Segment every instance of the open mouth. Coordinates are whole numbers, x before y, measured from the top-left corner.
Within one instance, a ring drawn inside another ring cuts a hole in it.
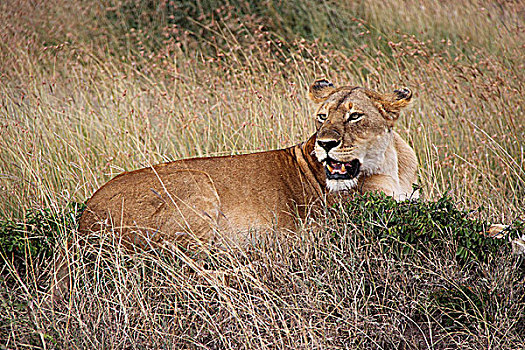
[[[355,159],[349,162],[339,162],[329,158],[323,163],[325,168],[327,179],[334,180],[346,180],[355,178],[359,174],[360,168],[360,163],[358,159]]]

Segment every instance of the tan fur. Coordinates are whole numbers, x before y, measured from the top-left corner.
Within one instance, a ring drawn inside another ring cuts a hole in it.
[[[337,88],[325,80],[316,81],[310,90],[310,97],[319,104],[318,111],[325,111],[327,118],[323,123],[317,122],[317,133],[304,143],[285,149],[244,155],[181,160],[121,174],[102,186],[87,202],[87,207],[80,220],[79,231],[84,234],[100,231],[105,225],[131,245],[141,246],[175,241],[184,244],[201,241],[206,242],[222,237],[217,232],[235,239],[244,237],[249,230],[262,228],[295,229],[297,218],[304,218],[312,205],[322,204],[328,191],[325,168],[318,158],[322,155],[317,141],[340,139],[341,145],[329,151],[330,155],[340,161],[349,161],[361,156],[363,170],[356,179],[356,186],[350,190],[369,191],[380,190],[397,197],[410,196],[412,183],[416,181],[417,160],[413,151],[392,129],[402,107],[408,103],[407,94],[381,94],[367,89],[347,87]],[[344,122],[345,114],[352,108],[363,112],[363,119],[354,123]]]
[[[235,156],[189,159],[172,162],[121,174],[100,188],[87,203],[87,208],[81,218],[79,232],[90,232],[100,230],[102,225],[109,224],[128,241],[136,245],[155,244],[165,241],[176,241],[188,243],[198,240],[206,241],[213,240],[215,231],[228,232],[232,235],[245,234],[247,230],[265,227],[293,228],[296,215],[304,217],[308,206],[321,196],[321,184],[316,176],[312,175],[308,163],[316,162],[304,150],[312,147],[313,138],[309,143],[282,150]]]

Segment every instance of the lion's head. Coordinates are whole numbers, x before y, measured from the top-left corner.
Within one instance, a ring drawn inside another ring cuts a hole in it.
[[[393,170],[384,167],[397,167],[397,164],[388,164],[398,160],[388,158],[388,150],[393,147],[393,140],[394,136],[393,127],[401,109],[407,106],[412,96],[411,91],[405,88],[396,90],[392,93],[382,94],[362,87],[345,86],[337,88],[326,79],[318,79],[311,86],[309,92],[310,97],[318,106],[315,113],[317,133],[316,135],[315,154],[317,158],[324,166],[327,178],[327,188],[333,191],[352,189],[358,184],[358,179],[362,176],[367,176]]]

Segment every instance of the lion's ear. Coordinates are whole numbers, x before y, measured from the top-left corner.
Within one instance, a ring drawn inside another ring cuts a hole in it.
[[[395,90],[391,93],[385,95],[379,100],[389,119],[396,120],[399,116],[400,111],[404,108],[409,105],[413,95],[411,90],[407,88],[401,88]]]
[[[310,87],[309,92],[309,96],[312,101],[316,103],[320,103],[326,100],[329,95],[335,90],[333,83],[323,78],[322,78],[314,81],[314,82]]]
[[[400,109],[405,107],[409,104],[411,100],[413,95],[411,90],[405,87],[402,88],[394,90],[395,97],[395,101],[394,104],[397,104],[398,108],[400,108]]]

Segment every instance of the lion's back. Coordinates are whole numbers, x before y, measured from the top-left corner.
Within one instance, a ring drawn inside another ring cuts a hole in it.
[[[293,158],[284,150],[235,156],[196,158],[171,162],[120,174],[101,187],[87,202],[87,207],[80,220],[79,231],[83,233],[98,231],[105,227],[116,228],[124,235],[132,236],[136,242],[138,236],[156,240],[178,240],[194,235],[201,239],[207,240],[214,229],[222,229],[226,227],[241,230],[248,229],[251,225],[260,226],[269,225],[277,219],[281,221],[279,226],[289,226],[291,221],[291,203],[295,204],[304,202],[304,185]]]

